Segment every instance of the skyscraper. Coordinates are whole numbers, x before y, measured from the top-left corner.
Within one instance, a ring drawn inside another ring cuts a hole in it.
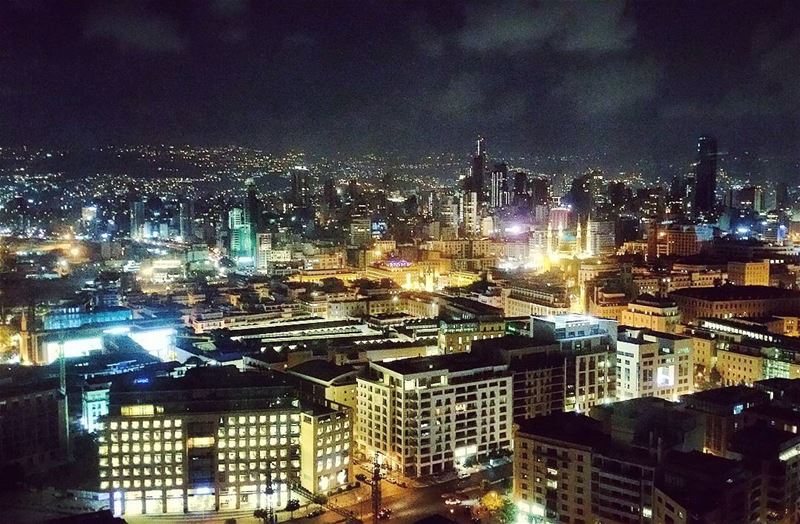
[[[306,207],[310,205],[311,196],[310,179],[310,171],[304,166],[298,166],[291,169],[291,185],[290,202],[297,207]]]
[[[256,234],[261,230],[261,206],[257,194],[255,183],[253,179],[247,179],[246,184],[247,193],[243,217],[244,224],[248,227],[247,233],[246,249],[248,257],[255,258],[256,242]]]
[[[141,201],[136,201],[131,204],[130,221],[130,239],[139,240],[143,237],[143,231],[145,219],[145,203]]]
[[[494,208],[499,208],[509,204],[508,175],[508,169],[505,163],[495,164],[491,174],[490,195],[490,206]]]
[[[192,227],[194,211],[193,201],[182,201],[179,205],[179,234],[183,242],[191,242],[194,236]]]
[[[698,216],[707,216],[714,210],[716,185],[717,165],[717,142],[715,138],[708,136],[703,136],[698,139],[697,152],[697,160],[694,167],[695,177],[694,204],[694,213]]]
[[[476,153],[472,159],[469,177],[465,180],[464,189],[467,192],[474,192],[478,194],[480,199],[484,199],[484,180],[487,162],[484,143],[484,139],[480,136],[477,141],[477,148]]]

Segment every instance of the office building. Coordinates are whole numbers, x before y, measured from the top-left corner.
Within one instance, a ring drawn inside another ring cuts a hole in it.
[[[387,362],[370,362],[358,379],[356,439],[360,453],[369,458],[380,452],[389,468],[411,477],[425,476],[448,471],[472,458],[486,457],[491,453],[511,447],[512,417],[512,375],[504,364],[487,363],[467,353],[441,356],[403,359]]]
[[[250,372],[239,372],[233,367],[191,368],[183,378],[160,377],[116,382],[111,388],[109,412],[99,436],[100,490],[108,493],[114,514],[153,514],[263,507],[267,505],[265,491],[269,486],[275,491],[271,501],[276,508],[285,505],[290,496],[290,485],[298,480],[300,469],[301,408],[292,390],[279,376]]]
[[[715,138],[707,136],[703,136],[698,139],[697,150],[697,158],[694,167],[695,182],[694,195],[694,212],[696,216],[702,216],[708,218],[714,210],[715,204],[716,183],[717,173],[717,142]]]
[[[352,409],[339,409],[336,404],[312,404],[303,406],[300,421],[300,485],[308,492],[323,495],[327,495],[346,488],[353,479],[353,465],[350,459],[353,439]]]

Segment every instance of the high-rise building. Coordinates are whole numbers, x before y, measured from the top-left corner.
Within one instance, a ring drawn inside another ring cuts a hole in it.
[[[272,233],[257,233],[256,238],[256,268],[261,271],[268,269],[271,258],[272,250]]]
[[[462,216],[464,233],[468,236],[477,235],[480,233],[480,219],[479,194],[474,191],[470,191],[463,194],[461,200],[461,212]]]
[[[474,192],[480,195],[480,200],[484,201],[484,181],[487,164],[487,158],[485,150],[484,139],[480,136],[477,141],[477,146],[476,153],[472,158],[469,175],[465,180],[463,189],[467,192]]]
[[[194,207],[193,202],[189,201],[182,201],[179,205],[179,234],[183,242],[190,243],[194,236],[193,229]]]
[[[296,166],[290,170],[291,180],[290,199],[290,203],[297,207],[308,207],[311,203],[310,171],[304,166]]]
[[[241,208],[237,207],[231,209],[228,214],[228,224],[230,236],[229,241],[229,253],[231,258],[241,263],[254,262],[253,257],[253,246],[251,236],[251,226],[249,222],[245,221],[245,211]]]
[[[490,191],[490,196],[489,205],[493,208],[500,208],[509,204],[510,196],[508,185],[508,169],[505,163],[495,164],[491,174]]]
[[[135,201],[131,203],[130,222],[130,238],[136,240],[141,240],[144,235],[145,213],[145,203],[141,201]]]
[[[694,168],[694,213],[698,216],[707,216],[714,211],[715,204],[715,200],[717,169],[717,142],[715,138],[708,136],[703,136],[698,139],[697,152],[697,158]]]
[[[776,205],[777,209],[782,210],[786,210],[790,208],[791,204],[788,186],[786,182],[778,182],[776,185]]]

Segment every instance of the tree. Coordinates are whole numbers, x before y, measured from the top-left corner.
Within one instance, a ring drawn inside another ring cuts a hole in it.
[[[259,508],[254,511],[253,516],[258,519],[262,521],[263,524],[267,524],[269,518],[269,514],[267,510],[265,509]]]
[[[503,506],[503,499],[498,493],[494,491],[490,491],[483,496],[480,500],[480,504],[488,511],[493,512],[500,510]]]
[[[290,519],[294,519],[293,518],[294,511],[298,510],[300,507],[300,501],[296,499],[288,499],[287,504],[285,509],[290,512]]]
[[[516,518],[517,506],[510,499],[505,499],[500,510],[500,518],[502,521],[507,523],[514,522]]]

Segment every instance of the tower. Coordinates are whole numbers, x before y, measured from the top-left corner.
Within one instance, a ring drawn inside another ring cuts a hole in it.
[[[697,159],[694,165],[694,215],[707,217],[714,211],[716,185],[717,167],[717,142],[715,138],[708,136],[703,136],[698,139],[697,152]]]
[[[310,181],[310,174],[308,169],[304,166],[296,166],[290,170],[291,177],[290,203],[297,207],[306,207],[310,205],[311,196]]]
[[[141,201],[135,201],[131,204],[130,217],[130,238],[136,240],[142,239],[145,219],[145,203]]]
[[[489,203],[491,208],[499,208],[509,204],[508,177],[508,169],[506,163],[499,163],[501,164],[496,164],[491,174],[490,193],[490,198]]]
[[[179,234],[183,242],[190,243],[194,237],[192,227],[194,211],[193,201],[184,201],[179,203]]]
[[[469,177],[465,181],[464,190],[468,192],[472,191],[478,194],[483,201],[484,199],[484,180],[486,168],[486,162],[485,143],[483,138],[479,136],[477,142],[476,154],[472,158]]]

